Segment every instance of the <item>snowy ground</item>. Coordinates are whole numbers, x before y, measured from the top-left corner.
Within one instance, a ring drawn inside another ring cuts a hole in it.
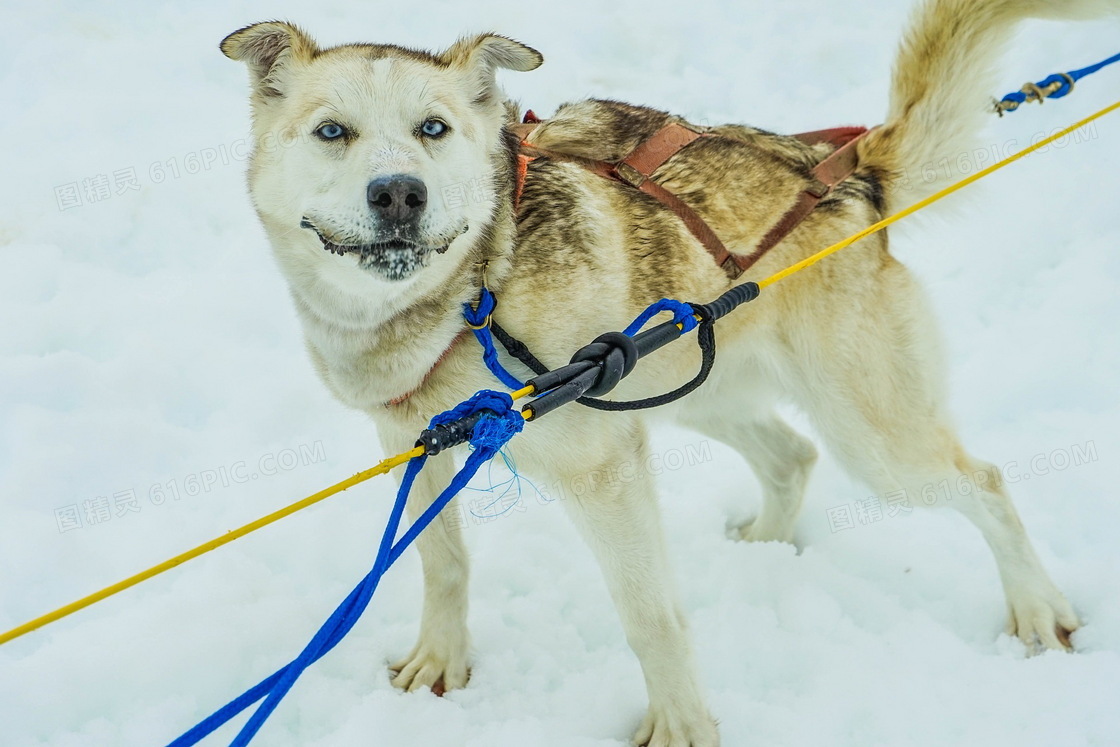
[[[0,629],[7,629],[365,468],[380,456],[366,418],[333,402],[312,375],[287,296],[244,193],[242,147],[248,125],[245,70],[216,51],[221,36],[248,22],[283,16],[304,24],[324,43],[375,39],[435,48],[468,31],[495,29],[541,48],[548,62],[537,73],[505,76],[506,89],[543,115],[564,100],[595,94],[658,105],[706,122],[743,121],[787,132],[879,120],[885,108],[887,72],[907,4],[882,0],[860,3],[594,3],[576,0],[545,7],[439,0],[418,7],[346,2],[116,3],[24,3],[5,7],[0,46],[4,176],[0,186],[0,392]],[[1020,475],[1012,491],[1044,562],[1084,618],[1075,654],[1026,658],[1020,644],[1001,635],[1004,607],[994,566],[980,537],[955,514],[859,516],[855,504],[868,496],[825,458],[816,472],[794,546],[733,544],[722,537],[726,517],[750,515],[759,500],[753,476],[726,447],[671,428],[656,433],[664,510],[703,678],[726,745],[1120,745],[1120,605],[1116,584],[1120,561],[1120,433],[1116,195],[1120,193],[1120,113],[987,181],[949,208],[895,232],[894,249],[928,284],[948,336],[955,410],[970,449]],[[261,745],[620,745],[629,737],[644,708],[644,688],[594,564],[558,508],[525,495],[523,509],[465,530],[475,558],[471,620],[475,647],[471,686],[442,699],[392,690],[383,664],[412,645],[419,609],[419,561],[411,553],[393,570],[351,638],[305,675],[258,738]],[[289,659],[368,567],[393,489],[382,478],[0,649],[0,741],[5,745],[158,745]],[[1002,90],[1114,54],[1118,26],[1105,24],[1027,27],[1006,64]],[[1119,66],[1086,80],[1072,97],[991,121],[990,144],[1001,155],[1111,102],[1120,88]],[[841,529],[846,505],[855,526]]]

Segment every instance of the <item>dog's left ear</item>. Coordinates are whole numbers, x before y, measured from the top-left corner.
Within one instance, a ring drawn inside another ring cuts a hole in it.
[[[439,56],[440,60],[449,66],[463,69],[476,75],[480,86],[479,99],[489,98],[496,90],[495,74],[497,67],[517,71],[529,71],[541,66],[544,57],[536,50],[509,38],[494,34],[484,34],[471,38],[462,38]]]

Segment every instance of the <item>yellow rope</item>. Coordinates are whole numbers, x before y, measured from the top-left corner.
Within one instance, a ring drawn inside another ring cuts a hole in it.
[[[862,239],[867,237],[994,172],[1074,131],[1120,107],[1120,100],[1062,130],[982,170],[975,173],[896,213],[873,224],[853,235],[759,282],[759,288],[763,289],[808,267]]]
[[[373,467],[299,501],[112,585],[28,622],[0,635],[1,645],[100,601],[316,503],[376,476],[387,473],[393,468],[423,454],[423,447],[418,446],[412,450],[384,460]],[[864,238],[869,236],[1029,154],[1120,107],[1120,100],[1066,128],[946,188],[759,282],[760,289],[765,288],[808,267]],[[516,400],[535,393],[533,387],[527,386],[512,393],[511,398]]]
[[[384,460],[375,466],[323,490],[165,561],[159,564],[17,627],[0,635],[0,645],[87,607],[208,552],[371,478],[389,472],[392,468],[424,453],[423,447],[419,446],[410,451]]]
[[[8,642],[96,603],[257,530],[365,481],[388,472],[395,467],[424,454],[424,447],[418,446],[411,450],[383,460],[374,466],[334,485],[225,534],[114,584],[30,621],[0,635],[0,645]],[[511,393],[511,398],[515,400],[534,394],[534,387],[528,386]]]

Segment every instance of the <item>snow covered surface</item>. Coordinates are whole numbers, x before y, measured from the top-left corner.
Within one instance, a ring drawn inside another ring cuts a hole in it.
[[[461,33],[493,29],[539,47],[547,62],[537,73],[503,75],[506,90],[544,116],[562,101],[594,94],[656,105],[708,122],[742,121],[785,132],[878,121],[885,109],[888,68],[908,4],[880,0],[858,3],[595,3],[571,0],[550,7],[442,0],[415,5],[342,2],[48,3],[6,5],[0,36],[3,166],[0,207],[0,629],[7,629],[350,475],[380,458],[370,423],[331,400],[311,372],[290,303],[244,192],[247,73],[218,54],[217,41],[238,26],[279,16],[303,24],[323,43],[372,40],[441,48]],[[971,451],[1022,474],[1012,493],[1043,560],[1087,624],[1074,636],[1079,652],[1026,658],[1019,643],[1001,634],[1005,609],[993,562],[978,533],[953,513],[861,517],[855,504],[868,496],[825,457],[815,473],[794,546],[733,544],[722,535],[725,520],[752,514],[759,494],[749,470],[727,447],[669,427],[656,432],[662,504],[703,681],[725,745],[1103,745],[1120,743],[1120,599],[1120,495],[1118,228],[1120,113],[1073,140],[1028,159],[894,233],[894,250],[928,285],[949,340],[954,408]],[[391,689],[384,663],[407,652],[417,631],[420,563],[411,552],[393,569],[351,637],[304,676],[257,739],[261,745],[619,745],[629,738],[645,707],[644,687],[594,563],[557,505],[541,505],[529,491],[520,509],[465,529],[472,554],[473,677],[468,688],[441,698]],[[369,566],[393,491],[381,478],[0,649],[0,742],[7,746],[163,744],[291,657]],[[1089,64],[1116,52],[1116,23],[1028,25],[1006,61],[1000,94],[1055,71]],[[1120,88],[1117,67],[1087,78],[1069,98],[992,120],[986,139],[999,156],[1111,102]],[[208,742],[229,742],[229,727]]]

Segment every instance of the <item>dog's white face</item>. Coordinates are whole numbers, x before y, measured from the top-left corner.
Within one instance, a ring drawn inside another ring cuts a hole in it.
[[[495,202],[495,159],[501,154],[504,107],[493,80],[497,66],[528,71],[541,63],[539,53],[503,37],[488,35],[462,41],[437,56],[393,47],[353,45],[322,51],[297,28],[281,23],[262,23],[234,33],[221,44],[224,53],[249,64],[254,82],[254,131],[258,144],[251,170],[251,186],[256,206],[276,242],[278,232],[300,251],[313,250],[325,270],[360,272],[395,286],[412,282],[423,268],[442,263],[449,271],[458,265],[457,248],[466,247],[490,220]]]

